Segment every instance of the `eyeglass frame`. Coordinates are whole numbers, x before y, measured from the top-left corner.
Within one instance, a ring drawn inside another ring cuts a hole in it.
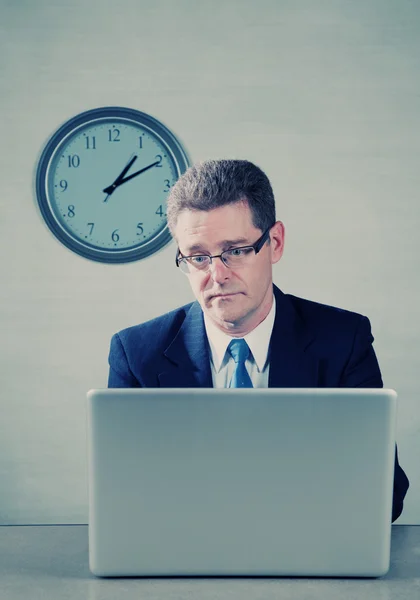
[[[237,247],[231,248],[222,252],[221,254],[217,255],[213,255],[201,254],[185,256],[181,254],[179,247],[178,247],[175,259],[177,267],[180,267],[180,263],[182,259],[186,259],[191,258],[204,256],[210,259],[210,261],[207,269],[204,269],[201,271],[206,272],[210,267],[212,263],[212,259],[216,258],[220,258],[222,262],[226,267],[231,268],[230,266],[226,264],[222,257],[225,252],[229,252],[233,250],[240,250],[250,248],[254,249],[255,255],[259,253],[262,248],[269,237],[269,233],[273,226],[274,225],[270,225],[258,240],[253,244]],[[200,272],[200,269],[196,269],[191,272]]]

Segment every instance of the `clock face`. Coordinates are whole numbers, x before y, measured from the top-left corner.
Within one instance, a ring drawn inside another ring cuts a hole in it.
[[[140,259],[155,252],[171,240],[166,219],[166,198],[171,188],[189,165],[187,156],[180,143],[164,125],[149,115],[131,109],[107,107],[85,112],[67,122],[54,134],[45,147],[38,165],[36,181],[38,203],[46,223],[57,238],[70,249],[87,258],[103,262],[126,262]]]

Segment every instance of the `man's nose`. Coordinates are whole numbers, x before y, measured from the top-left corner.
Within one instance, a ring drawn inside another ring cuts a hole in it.
[[[215,257],[217,258],[212,258],[212,261],[209,267],[209,270],[211,274],[212,278],[215,282],[220,282],[224,281],[229,278],[230,272],[230,268],[225,265],[220,257]]]

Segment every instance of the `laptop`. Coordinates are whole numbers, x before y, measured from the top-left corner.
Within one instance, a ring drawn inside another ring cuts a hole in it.
[[[381,577],[389,570],[395,449],[397,393],[392,389],[308,388],[225,389],[205,388],[92,389],[88,393],[89,561],[90,571],[98,577],[229,576]]]

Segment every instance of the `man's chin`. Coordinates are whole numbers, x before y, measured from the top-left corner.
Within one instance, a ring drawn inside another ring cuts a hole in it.
[[[224,306],[211,307],[208,311],[209,316],[219,323],[223,323],[235,326],[241,323],[244,317],[244,311],[238,310],[238,307],[228,306],[224,305]]]

